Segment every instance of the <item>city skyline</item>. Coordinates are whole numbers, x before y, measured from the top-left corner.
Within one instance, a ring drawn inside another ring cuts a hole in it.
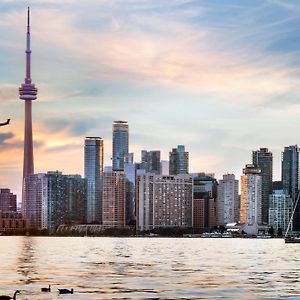
[[[35,81],[39,83],[39,100],[33,109],[35,140],[36,173],[59,169],[65,173],[83,173],[83,145],[85,136],[100,136],[104,138],[105,165],[109,165],[112,156],[111,125],[114,120],[127,120],[130,125],[129,152],[134,152],[136,162],[140,159],[140,149],[159,149],[162,153],[162,159],[167,159],[169,151],[176,145],[183,144],[190,153],[190,172],[203,171],[214,172],[218,178],[227,173],[234,173],[239,180],[244,165],[251,162],[251,151],[261,147],[268,147],[274,156],[274,179],[280,179],[280,153],[284,147],[299,143],[294,135],[300,125],[296,118],[298,74],[297,65],[297,36],[296,27],[299,10],[292,2],[270,1],[245,1],[241,4],[232,0],[230,5],[222,1],[206,3],[202,1],[168,1],[152,4],[147,1],[98,1],[83,5],[71,0],[64,0],[59,4],[49,1],[30,1],[32,12],[32,49],[34,53],[32,64]],[[23,106],[18,99],[17,88],[23,77],[24,63],[24,30],[26,8],[21,1],[3,1],[0,9],[2,38],[0,43],[1,63],[5,72],[0,71],[0,86],[3,100],[0,105],[1,119],[12,118],[12,124],[0,129],[0,182],[19,194],[22,179],[23,115]]]

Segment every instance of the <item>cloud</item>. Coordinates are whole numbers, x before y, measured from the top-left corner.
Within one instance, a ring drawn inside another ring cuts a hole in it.
[[[14,134],[10,132],[8,133],[3,133],[1,134],[0,132],[0,144],[5,144],[7,140],[8,140],[14,137]]]

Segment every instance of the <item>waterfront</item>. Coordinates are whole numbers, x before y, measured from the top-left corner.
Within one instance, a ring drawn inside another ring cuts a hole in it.
[[[277,299],[281,298],[300,299],[300,284],[298,280],[300,269],[300,246],[296,244],[285,245],[283,240],[277,239],[260,240],[254,239],[141,238],[39,237],[23,237],[0,237],[0,294],[11,294],[18,288],[21,292],[17,299],[119,299]],[[74,288],[74,295],[59,296],[56,289],[61,287]],[[52,293],[41,293],[40,288],[52,284]]]

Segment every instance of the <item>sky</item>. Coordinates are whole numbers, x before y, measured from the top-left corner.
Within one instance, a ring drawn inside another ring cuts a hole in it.
[[[190,172],[213,172],[219,180],[223,174],[233,173],[239,178],[245,165],[251,162],[251,152],[265,146],[274,154],[274,180],[280,180],[281,152],[285,146],[299,144],[300,118],[300,2],[285,0],[88,0],[0,0],[0,121],[11,118],[11,125],[0,128],[0,187],[7,187],[20,196],[22,176],[24,104],[18,97],[18,88],[25,78],[25,43],[27,6],[31,6],[32,79],[38,88],[38,99],[33,103],[35,172],[46,172],[50,170],[59,170],[66,174],[83,174],[83,145],[85,136],[100,136],[104,139],[105,155],[105,165],[111,165],[112,121],[125,120],[129,122],[130,138],[130,152],[134,152],[136,161],[140,160],[140,150],[161,150],[163,159],[168,159],[169,150],[182,143],[190,154]]]

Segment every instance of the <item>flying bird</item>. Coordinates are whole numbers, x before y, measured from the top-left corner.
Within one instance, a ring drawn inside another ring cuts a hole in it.
[[[7,121],[2,123],[0,123],[0,126],[5,126],[9,124],[11,119],[7,119]]]

